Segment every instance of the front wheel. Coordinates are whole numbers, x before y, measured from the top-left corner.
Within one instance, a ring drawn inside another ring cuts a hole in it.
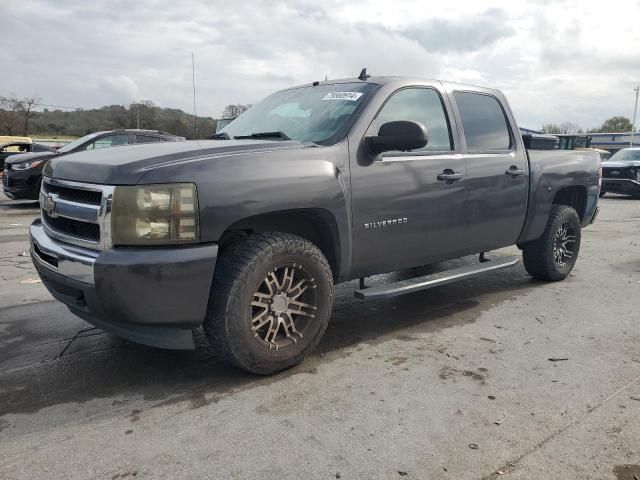
[[[233,244],[220,255],[214,276],[208,314],[204,324],[205,331],[212,345],[226,360],[247,371],[258,374],[270,374],[296,365],[318,344],[327,327],[331,312],[333,296],[333,279],[330,267],[325,257],[316,245],[298,236],[281,233],[266,233],[252,235]]]
[[[577,259],[580,247],[581,235],[580,219],[574,208],[564,205],[554,205],[551,211],[545,231],[541,237],[523,247],[523,259],[525,268],[529,274],[540,279],[550,281],[559,281],[567,277],[572,270]]]

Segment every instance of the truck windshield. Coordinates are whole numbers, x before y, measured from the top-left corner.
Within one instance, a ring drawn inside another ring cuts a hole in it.
[[[607,160],[605,160],[609,162],[626,161],[640,161],[640,149],[637,150],[621,150],[616,153]]]
[[[230,138],[243,137],[262,138],[272,140],[276,138],[288,138],[302,142],[329,145],[335,143],[345,135],[368,95],[376,85],[363,83],[353,83],[331,84],[297,88],[281,91],[273,94],[256,104],[219,132],[227,134]],[[270,132],[270,135],[258,135]],[[279,135],[273,135],[274,131]]]

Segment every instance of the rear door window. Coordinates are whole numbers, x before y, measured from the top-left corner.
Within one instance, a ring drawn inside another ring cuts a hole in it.
[[[497,98],[489,95],[466,92],[454,92],[454,97],[461,117],[468,153],[482,153],[507,151],[511,149],[512,143],[508,125],[504,112]]]
[[[142,143],[161,142],[166,140],[164,138],[148,135],[136,135],[136,138],[135,143]]]

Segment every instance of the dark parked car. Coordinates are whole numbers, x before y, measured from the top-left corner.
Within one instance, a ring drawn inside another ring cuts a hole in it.
[[[640,147],[623,149],[619,151],[602,163],[603,175],[603,184],[601,192],[601,197],[608,192],[633,196],[640,197]]]
[[[116,146],[141,143],[184,141],[186,138],[159,131],[131,129],[106,131],[89,134],[65,145],[57,150],[38,151],[13,155],[6,160],[2,177],[3,190],[5,195],[12,199],[28,199],[37,200],[39,194],[43,168],[48,160],[80,151],[101,149]]]
[[[300,86],[275,93],[251,108],[219,133],[216,140],[119,148],[109,152],[77,153],[47,162],[42,186],[41,217],[30,228],[32,258],[45,286],[74,313],[110,333],[141,343],[166,348],[194,348],[192,329],[201,325],[218,354],[248,371],[265,374],[293,366],[314,349],[328,326],[336,283],[359,278],[361,284],[354,294],[363,300],[388,297],[430,288],[516,264],[519,258],[481,255],[477,263],[433,274],[366,288],[366,276],[437,262],[517,244],[522,249],[525,269],[535,277],[549,281],[563,280],[571,272],[579,253],[582,230],[596,217],[599,189],[600,158],[596,152],[526,149],[504,94],[496,90],[445,82],[395,78],[370,78],[363,72],[359,78]]]
[[[0,145],[0,171],[4,169],[5,160],[9,157],[13,155],[25,153],[40,153],[55,152],[56,150],[41,144],[28,142],[11,142]]]

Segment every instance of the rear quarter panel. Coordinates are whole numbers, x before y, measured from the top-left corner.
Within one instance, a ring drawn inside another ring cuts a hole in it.
[[[528,150],[530,178],[530,186],[528,203],[527,218],[518,243],[522,243],[539,238],[543,234],[556,195],[564,188],[576,186],[584,187],[588,195],[585,212],[577,212],[582,215],[583,225],[589,210],[594,210],[597,203],[599,190],[598,183],[598,177],[600,165],[600,158],[598,153],[591,151]]]

